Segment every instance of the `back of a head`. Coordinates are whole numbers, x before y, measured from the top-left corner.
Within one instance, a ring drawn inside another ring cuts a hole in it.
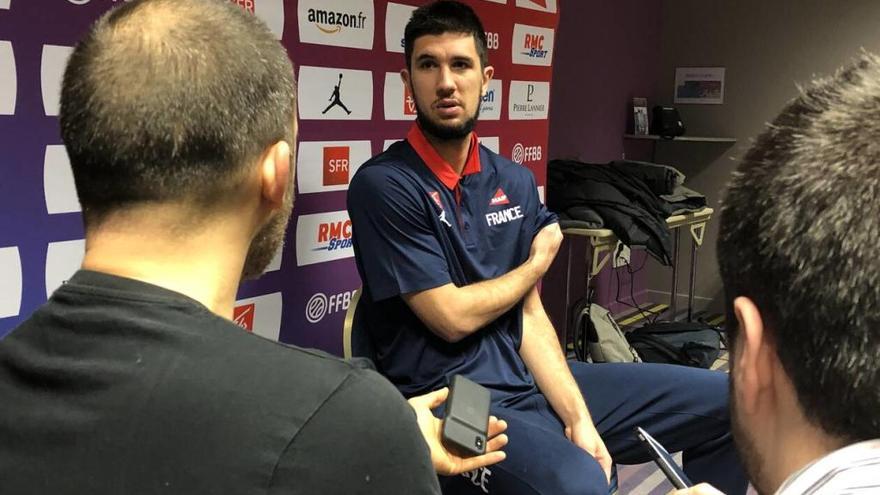
[[[137,0],[112,10],[97,21],[72,54],[63,78],[60,118],[62,135],[71,163],[77,190],[87,227],[101,221],[108,213],[141,204],[171,201],[207,207],[217,203],[242,178],[247,166],[269,145],[283,139],[291,139],[295,100],[292,66],[285,51],[261,21],[226,0]]]
[[[875,361],[880,357],[880,265],[876,253],[880,227],[880,58],[866,54],[831,78],[817,80],[792,101],[758,139],[735,172],[723,206],[718,243],[718,255],[728,306],[736,296],[748,296],[757,304],[785,370],[793,383],[805,417],[829,434],[850,441],[880,437],[880,369]],[[730,336],[735,339],[736,321],[728,310]]]
[[[405,28],[404,39],[404,46],[407,68],[411,69],[411,60],[415,40],[421,36],[430,35],[440,35],[446,33],[459,33],[473,36],[482,68],[488,65],[488,52],[486,35],[480,20],[472,8],[460,2],[449,0],[440,0],[414,10]]]

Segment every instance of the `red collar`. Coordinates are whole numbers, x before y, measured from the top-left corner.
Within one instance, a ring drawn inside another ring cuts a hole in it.
[[[407,140],[427,166],[440,181],[449,189],[454,189],[457,185],[460,178],[451,165],[440,156],[423,134],[417,122],[411,128],[407,135]],[[461,176],[479,173],[481,170],[478,139],[476,134],[472,131],[469,153],[464,167]]]

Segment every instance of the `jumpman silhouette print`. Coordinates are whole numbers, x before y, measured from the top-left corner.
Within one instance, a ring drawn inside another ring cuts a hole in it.
[[[341,107],[347,114],[351,114],[351,112],[342,102],[340,98],[340,90],[343,74],[339,73],[339,80],[336,86],[335,86],[332,94],[328,101],[332,101],[329,106],[323,110],[322,114],[326,114],[331,108],[337,105]]]

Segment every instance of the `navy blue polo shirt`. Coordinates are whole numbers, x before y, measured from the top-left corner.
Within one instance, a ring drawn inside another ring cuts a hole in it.
[[[462,374],[492,390],[494,401],[506,403],[535,390],[535,384],[518,353],[522,335],[522,303],[458,343],[448,343],[429,330],[399,296],[452,283],[459,287],[502,276],[527,260],[533,238],[541,228],[557,219],[539,201],[534,176],[528,169],[494,153],[479,144],[473,133],[469,155],[461,176],[433,149],[416,123],[405,140],[394,143],[388,150],[362,165],[351,182],[348,194],[348,211],[352,222],[354,250],[364,292],[359,304],[359,318],[368,329],[377,353],[377,367],[408,397],[446,386],[454,374]]]

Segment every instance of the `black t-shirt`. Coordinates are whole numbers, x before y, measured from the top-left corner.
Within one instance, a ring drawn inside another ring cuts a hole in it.
[[[427,447],[419,431],[414,413],[395,388],[379,375],[323,353],[287,346],[247,333],[186,296],[147,283],[81,270],[30,318],[0,342],[0,491],[4,494],[146,494],[150,493],[209,494],[289,493],[296,494],[437,494],[439,489]]]

